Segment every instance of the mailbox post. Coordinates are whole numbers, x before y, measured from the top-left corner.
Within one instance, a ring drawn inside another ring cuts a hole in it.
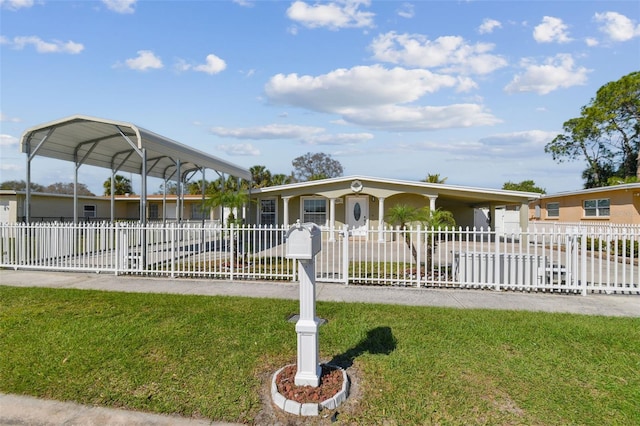
[[[298,271],[300,291],[300,317],[296,324],[297,340],[297,372],[295,378],[295,384],[299,386],[309,386],[318,387],[320,382],[321,370],[319,359],[318,330],[320,323],[315,311],[315,255],[321,250],[321,229],[313,223],[302,223],[298,222],[288,230],[286,236],[286,258],[298,260]]]

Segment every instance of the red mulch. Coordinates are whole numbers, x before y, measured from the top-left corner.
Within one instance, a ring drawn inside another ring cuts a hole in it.
[[[336,395],[342,389],[343,381],[343,374],[340,369],[322,364],[321,367],[322,370],[320,378],[320,383],[318,387],[308,386],[299,386],[295,385],[295,377],[297,370],[297,365],[291,365],[284,368],[276,377],[276,385],[279,393],[287,399],[302,403],[319,403],[329,399]]]

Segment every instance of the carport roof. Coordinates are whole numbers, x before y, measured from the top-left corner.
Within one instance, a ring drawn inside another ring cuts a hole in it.
[[[21,140],[21,151],[32,157],[39,156],[73,162],[78,165],[85,164],[123,172],[143,174],[141,150],[146,150],[147,176],[177,181],[176,170],[176,163],[179,159],[181,172],[187,172],[204,168],[250,180],[252,175],[248,170],[140,127],[132,123],[79,115],[76,115],[46,123],[27,129],[23,134]]]

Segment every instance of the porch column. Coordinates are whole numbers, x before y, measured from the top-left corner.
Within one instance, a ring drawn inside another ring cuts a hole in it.
[[[528,232],[529,212],[529,208],[528,203],[522,203],[520,207],[519,214],[519,225],[522,233]],[[528,234],[522,234],[521,237],[521,244],[528,244]]]
[[[379,206],[378,207],[378,216],[379,220],[378,233],[378,241],[380,242],[384,242],[384,235],[383,230],[385,222],[384,221],[384,204],[385,198],[381,197],[378,197]]]
[[[438,197],[437,195],[433,196],[434,195],[428,195],[429,201],[430,203],[429,208],[430,212],[432,212],[436,210],[436,200]]]
[[[496,230],[496,208],[494,205],[490,205],[489,210],[490,217],[490,221],[489,225],[491,230],[494,231]]]
[[[176,222],[181,223],[182,214],[181,207],[181,200],[182,178],[181,163],[178,158],[176,161],[176,173],[177,177],[176,196]]]
[[[286,227],[290,226],[289,225],[289,201],[291,197],[282,197],[283,203],[283,225]]]
[[[336,199],[334,198],[330,198],[330,202],[329,223],[329,228],[330,234],[329,241],[335,241],[334,233],[335,227],[335,213]]]

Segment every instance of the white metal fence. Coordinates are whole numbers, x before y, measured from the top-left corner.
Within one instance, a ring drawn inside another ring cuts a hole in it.
[[[640,294],[640,253],[638,249],[640,228],[630,227],[576,227],[559,230],[540,229],[504,235],[482,229],[376,229],[359,236],[351,236],[346,229],[323,231],[321,252],[316,258],[317,281],[367,285],[494,289],[499,290],[559,292],[586,294],[590,292]],[[13,268],[98,272],[178,277],[197,277],[227,280],[295,280],[297,273],[297,262],[285,258],[285,236],[287,228],[269,227],[223,227],[218,224],[184,223],[180,224],[92,223],[64,223],[0,224],[0,267]]]

